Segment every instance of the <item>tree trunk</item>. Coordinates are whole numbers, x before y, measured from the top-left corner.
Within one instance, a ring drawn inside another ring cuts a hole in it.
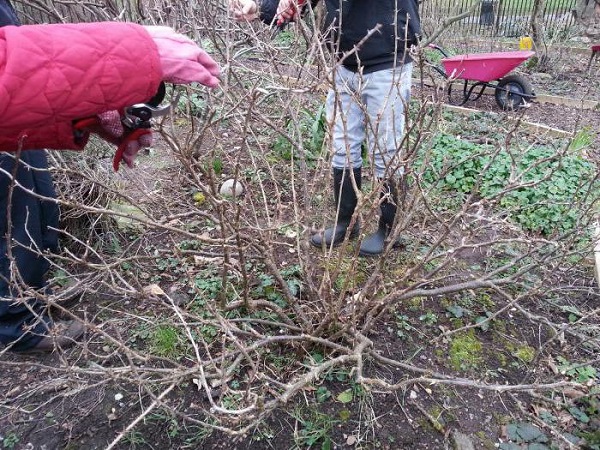
[[[543,48],[544,42],[544,36],[543,13],[545,5],[545,0],[534,0],[532,13],[531,16],[531,36],[537,50]]]
[[[544,35],[544,19],[543,14],[545,6],[545,0],[534,0],[530,23],[531,35],[538,60],[538,68],[544,72],[548,57],[547,58],[548,50],[545,44]]]

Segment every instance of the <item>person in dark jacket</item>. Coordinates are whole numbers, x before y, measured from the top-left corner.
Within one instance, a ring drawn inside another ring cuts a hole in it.
[[[359,235],[359,223],[353,217],[357,203],[357,191],[361,189],[362,173],[361,147],[366,140],[380,194],[380,215],[377,231],[363,239],[359,253],[364,256],[376,256],[382,253],[396,216],[398,181],[402,175],[401,152],[411,85],[412,61],[409,52],[411,46],[416,45],[421,31],[417,0],[323,0],[326,8],[325,28],[328,32],[327,39],[339,62],[334,71],[335,87],[329,90],[326,106],[327,119],[333,126],[332,146],[333,189],[337,208],[336,222],[329,228],[312,236],[309,242],[318,247],[338,246],[346,237],[353,238]],[[230,9],[237,21],[259,19],[268,24],[280,23],[295,20],[301,12],[296,0],[230,0]]]
[[[55,344],[68,347],[84,330],[82,323],[71,321],[53,323],[48,314],[44,302],[24,293],[31,289],[42,293],[45,287],[44,277],[50,266],[48,260],[41,254],[58,251],[58,237],[59,211],[52,179],[48,169],[47,153],[43,150],[23,152],[20,157],[7,153],[0,153],[0,342],[14,351],[25,351],[33,349],[44,351],[53,349]],[[0,26],[19,25],[19,20],[9,0],[0,0]],[[51,328],[61,331],[53,340],[47,335]]]

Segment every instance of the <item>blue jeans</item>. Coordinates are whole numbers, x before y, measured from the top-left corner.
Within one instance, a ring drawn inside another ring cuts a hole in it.
[[[58,233],[48,227],[58,228],[59,214],[58,205],[53,201],[56,197],[52,179],[48,169],[47,154],[42,150],[30,150],[22,153],[20,161],[15,160],[11,154],[0,153],[0,343],[6,345],[13,344],[10,350],[25,350],[36,345],[51,324],[45,312],[45,303],[30,299],[22,299],[19,286],[39,290],[45,288],[44,276],[49,268],[49,263],[40,253],[48,250],[56,253],[58,246]],[[28,190],[47,199],[43,199],[33,196]],[[11,180],[16,164],[15,183]],[[9,246],[12,254],[12,262],[8,252]],[[12,186],[12,196],[8,195]]]
[[[335,89],[329,90],[326,106],[327,121],[333,125],[332,144],[333,148],[332,167],[338,169],[349,167],[356,168],[362,167],[361,146],[365,140],[377,178],[388,178],[402,172],[400,165],[401,144],[404,136],[405,116],[410,98],[412,62],[395,68],[364,74],[352,72],[342,66],[335,70]]]

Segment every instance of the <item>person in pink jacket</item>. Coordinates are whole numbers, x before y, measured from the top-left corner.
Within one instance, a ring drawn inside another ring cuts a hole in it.
[[[191,40],[167,27],[142,26],[129,23],[106,23],[39,25],[0,28],[0,152],[41,148],[82,150],[90,133],[79,136],[74,132],[74,121],[112,111],[118,111],[127,106],[147,101],[153,97],[162,81],[179,84],[197,82],[213,88],[218,85],[219,66]],[[112,129],[115,124],[101,120],[101,127],[96,131],[104,137],[112,135],[118,140],[119,134]]]
[[[82,150],[85,146],[92,131],[117,146],[129,137],[121,122],[121,112],[125,107],[150,100],[156,93],[162,82],[185,84],[196,82],[212,88],[219,85],[219,65],[191,40],[167,27],[142,26],[130,23],[104,22],[106,23],[9,26],[0,27],[0,152],[0,156],[13,158],[17,165],[21,156],[40,148]],[[44,287],[41,279],[48,263],[38,256],[43,247],[38,231],[31,233],[31,217],[24,211],[14,214],[21,209],[16,199],[20,187],[18,178],[8,185],[2,184],[3,209],[0,213],[0,225],[3,253],[0,257],[0,283],[8,287],[0,295],[0,341],[8,349],[16,352],[49,351],[71,345],[84,333],[83,324],[75,321],[53,322],[48,315],[43,302],[30,298],[16,298],[15,293],[31,287],[43,294]],[[139,148],[150,144],[149,134],[144,134],[138,139],[125,141],[123,160],[131,167]],[[8,1],[0,0],[0,26],[3,12],[12,20],[14,11]],[[0,175],[10,181],[12,174],[0,166]],[[44,266],[43,270],[30,267],[31,261]],[[90,125],[83,128],[77,126],[84,118]],[[26,241],[21,242],[16,235],[27,235]],[[32,271],[37,274],[31,278],[23,275]]]

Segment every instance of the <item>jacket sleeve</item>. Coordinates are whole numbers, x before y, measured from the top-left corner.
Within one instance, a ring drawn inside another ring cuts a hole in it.
[[[277,9],[279,4],[279,0],[263,0],[259,2],[260,14],[260,20],[269,25],[271,25],[277,22],[276,17]],[[314,9],[319,0],[311,0],[311,4]],[[308,8],[305,7],[302,8],[305,12]]]
[[[276,17],[277,8],[280,0],[263,0],[259,2],[260,20],[266,24],[270,25],[276,22],[275,15]]]
[[[152,39],[143,27],[134,24],[107,22],[107,23],[39,25],[0,28],[0,150],[10,151],[43,147],[57,149],[81,149],[88,139],[75,141],[72,124],[76,120],[148,100],[156,93],[162,77],[158,50]]]

